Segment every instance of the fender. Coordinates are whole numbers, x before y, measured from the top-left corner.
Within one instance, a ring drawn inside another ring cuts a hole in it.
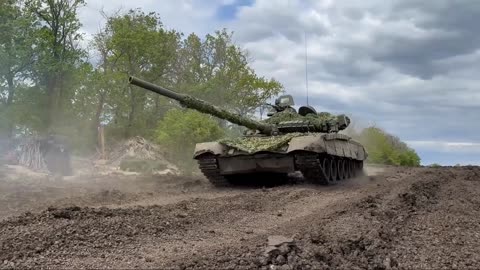
[[[225,146],[217,142],[203,142],[205,143],[200,143],[196,144],[193,157],[195,159],[199,157],[201,155],[208,153],[215,155],[219,155],[224,154],[227,150]]]

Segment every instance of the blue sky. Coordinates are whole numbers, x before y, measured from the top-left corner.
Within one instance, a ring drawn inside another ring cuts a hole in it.
[[[239,0],[235,1],[231,1],[231,3],[223,3],[225,4],[219,6],[216,11],[216,16],[219,20],[224,21],[230,21],[235,19],[236,15],[240,8],[246,6],[250,6],[254,4],[254,0]]]
[[[150,0],[107,0],[99,1],[87,0],[87,6],[81,12],[82,27],[88,37],[95,33],[104,22],[99,12],[103,8],[107,13],[134,8],[158,12],[166,28],[173,28],[186,33],[194,32],[202,36],[224,27],[233,31],[236,43],[248,51],[253,60],[251,64],[259,75],[278,79],[296,99],[298,104],[305,102],[305,91],[304,32],[308,35],[309,102],[320,111],[329,111],[349,114],[358,128],[374,124],[405,141],[419,153],[424,164],[438,163],[446,165],[463,164],[480,164],[480,103],[479,79],[480,75],[480,36],[477,31],[480,20],[480,1],[460,0],[454,2],[447,0],[426,1],[422,0],[366,0],[360,1],[338,0],[165,0],[160,1]]]

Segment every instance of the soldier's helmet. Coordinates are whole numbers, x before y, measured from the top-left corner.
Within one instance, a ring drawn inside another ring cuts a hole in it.
[[[285,95],[278,97],[275,101],[275,105],[279,107],[284,108],[290,107],[295,105],[293,97],[290,95]]]

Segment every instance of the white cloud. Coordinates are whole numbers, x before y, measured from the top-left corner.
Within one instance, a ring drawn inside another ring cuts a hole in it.
[[[480,153],[480,143],[476,142],[459,142],[437,141],[407,141],[406,143],[410,146],[416,149],[421,150],[428,150],[437,152],[452,153],[450,152],[473,153]]]
[[[87,5],[80,10],[80,18],[83,25],[83,31],[90,35],[96,33],[100,27],[104,25],[105,20],[102,17],[100,12],[103,11],[110,15],[118,11],[125,12],[131,9],[141,8],[145,12],[155,12],[159,13],[162,21],[167,29],[174,29],[186,33],[194,32],[202,35],[212,31],[217,25],[215,18],[215,13],[218,7],[226,2],[232,1],[223,1],[207,0],[203,1],[185,0],[164,0],[160,1],[150,0],[138,0],[134,1],[124,0],[105,0],[101,1],[97,0],[87,0]]]

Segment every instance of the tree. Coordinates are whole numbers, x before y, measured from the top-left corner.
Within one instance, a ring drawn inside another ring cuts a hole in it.
[[[45,118],[45,128],[50,129],[61,120],[62,110],[65,103],[69,101],[69,95],[73,94],[68,87],[68,81],[71,77],[74,70],[80,64],[85,52],[79,45],[81,38],[79,31],[81,25],[77,16],[78,9],[86,3],[82,0],[27,0],[26,5],[29,12],[35,16],[38,21],[40,26],[37,30],[35,72],[36,83],[43,88],[46,93],[46,105],[49,111]]]
[[[156,83],[169,84],[169,75],[171,71],[173,60],[176,56],[176,51],[179,38],[179,34],[175,31],[169,31],[165,30],[157,14],[153,13],[145,13],[138,9],[122,15],[116,15],[108,17],[107,24],[103,33],[99,33],[96,38],[96,47],[102,54],[101,68],[106,75],[124,79],[120,81],[115,80],[104,87],[110,89],[110,98],[108,102],[112,108],[113,112],[114,123],[122,129],[124,137],[135,135],[145,135],[147,129],[154,129],[162,108],[159,96],[148,93],[125,83],[127,76],[138,76]]]
[[[283,91],[283,87],[279,82],[274,79],[267,79],[263,77],[259,77],[249,65],[248,57],[248,53],[232,42],[233,33],[229,33],[224,29],[221,31],[216,31],[214,35],[207,34],[204,41],[194,34],[190,34],[183,43],[177,65],[179,72],[177,76],[177,84],[179,89],[189,92],[194,95],[199,96],[206,100],[215,104],[227,107],[240,115],[245,116],[252,113],[260,106],[273,96],[277,95]]]
[[[33,60],[33,35],[35,27],[35,22],[32,16],[23,12],[21,7],[17,1],[12,0],[0,1],[0,86],[6,85],[6,95],[4,95],[2,115],[8,117],[1,122],[6,122],[4,130],[8,137],[12,136],[14,121],[11,109],[15,96],[17,81],[22,79],[26,74]]]
[[[368,161],[374,163],[390,165],[409,166],[420,166],[420,158],[414,150],[410,148],[398,138],[387,133],[376,127],[370,127],[365,129],[358,135],[357,139],[365,146],[368,153]]]
[[[191,172],[193,164],[192,159],[192,154],[196,143],[219,139],[220,138],[225,135],[225,132],[212,117],[190,109],[172,109],[165,114],[164,118],[160,121],[156,130],[156,141],[161,144],[167,147],[171,152],[175,154],[175,157],[183,167],[186,172]]]

